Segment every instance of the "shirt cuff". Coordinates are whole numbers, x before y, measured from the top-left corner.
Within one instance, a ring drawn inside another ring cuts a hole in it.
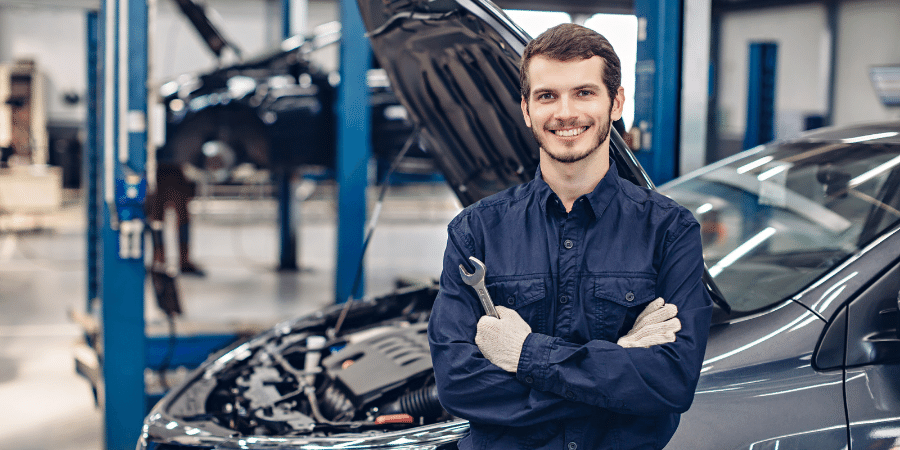
[[[546,391],[549,383],[547,379],[549,372],[548,364],[550,352],[552,348],[554,338],[547,335],[536,333],[530,333],[526,338],[523,344],[516,373],[517,379],[536,390]]]

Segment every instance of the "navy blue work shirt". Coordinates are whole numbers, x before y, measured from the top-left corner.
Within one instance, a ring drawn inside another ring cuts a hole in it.
[[[675,432],[680,416],[691,405],[704,355],[712,311],[711,300],[702,282],[703,264],[699,225],[687,210],[666,197],[621,179],[612,160],[608,172],[591,193],[578,198],[569,213],[538,171],[534,180],[483,199],[466,208],[450,223],[439,291],[429,323],[428,332],[440,402],[449,413],[471,421],[470,433],[459,442],[460,449],[553,449],[557,450],[662,449]],[[524,342],[516,374],[507,372],[485,359],[475,343],[477,321],[484,313],[473,288],[463,283],[457,266],[471,255],[486,263],[486,285],[494,303],[516,310],[533,329]],[[615,342],[632,328],[637,315],[657,296],[677,306],[682,327],[673,343],[644,348],[623,348]]]

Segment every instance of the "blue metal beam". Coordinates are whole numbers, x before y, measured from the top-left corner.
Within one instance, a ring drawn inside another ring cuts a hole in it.
[[[357,266],[361,264],[364,236],[364,224],[366,220],[366,190],[368,182],[368,162],[370,154],[370,110],[366,77],[370,64],[370,49],[356,1],[352,0],[341,0],[342,39],[341,43],[340,70],[341,74],[338,102],[338,147],[337,155],[338,207],[336,285],[335,289],[336,303],[344,302],[351,296],[360,297],[364,291],[364,282],[361,278],[355,292],[353,287]]]
[[[275,170],[274,174],[278,197],[278,212],[280,247],[278,271],[295,271],[299,269],[298,258],[297,220],[295,220],[295,214],[293,172],[290,167],[280,167]]]
[[[634,9],[639,22],[636,70],[635,97],[635,125],[641,129],[641,140],[636,156],[655,184],[659,185],[675,177],[679,153],[678,148],[679,138],[683,2],[679,0],[634,0]]]
[[[98,152],[100,146],[98,128],[98,76],[100,47],[99,36],[100,17],[98,11],[89,11],[86,15],[87,93],[86,104],[87,108],[85,150],[83,156],[83,170],[85,183],[86,209],[86,233],[87,237],[86,258],[87,295],[86,302],[86,312],[91,313],[92,303],[99,295],[100,278],[99,274],[100,220],[99,173],[100,175]]]
[[[104,21],[102,37],[104,62],[103,90],[103,168],[103,214],[101,275],[102,329],[102,347],[103,405],[106,449],[133,448],[139,435],[145,410],[144,370],[145,366],[144,306],[143,215],[143,198],[145,186],[146,131],[147,17],[146,1],[141,0],[104,0],[102,4]]]
[[[834,126],[834,112],[836,92],[837,60],[837,47],[839,42],[839,0],[827,0],[826,3],[827,8],[829,40],[829,62],[828,89],[826,111],[823,126]]]
[[[277,186],[278,200],[278,215],[280,246],[278,271],[293,271],[298,270],[297,231],[297,222],[294,217],[295,211],[294,198],[293,171],[288,167],[281,166],[275,172],[275,182]],[[291,0],[282,0],[282,39],[286,39],[291,36]]]
[[[292,30],[291,23],[292,19],[291,14],[291,0],[281,0],[282,26],[282,39],[286,39],[292,35]]]
[[[747,116],[743,148],[748,149],[760,144],[773,140],[775,136],[775,95],[777,52],[777,43],[751,43],[749,51]]]

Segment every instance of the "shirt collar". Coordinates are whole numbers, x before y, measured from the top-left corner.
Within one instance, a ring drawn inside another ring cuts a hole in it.
[[[589,193],[578,198],[587,198],[587,204],[596,219],[600,218],[608,205],[619,189],[619,181],[618,172],[614,161],[610,158],[609,163],[609,167],[605,175],[590,193]],[[535,176],[535,193],[538,197],[540,206],[543,212],[547,213],[547,203],[551,198],[558,199],[558,197],[543,179],[541,172],[540,166],[538,165]]]

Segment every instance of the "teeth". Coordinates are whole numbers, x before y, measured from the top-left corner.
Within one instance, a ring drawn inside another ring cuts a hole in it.
[[[571,137],[579,135],[585,131],[586,131],[588,127],[583,127],[579,128],[565,130],[555,130],[554,132],[557,136],[566,137]]]

